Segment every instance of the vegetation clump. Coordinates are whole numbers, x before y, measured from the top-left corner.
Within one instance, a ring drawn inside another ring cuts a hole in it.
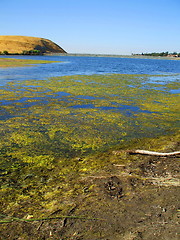
[[[180,53],[176,52],[173,52],[171,53],[167,51],[165,52],[155,52],[149,53],[135,54],[132,55],[141,55],[145,56],[160,57],[180,57]]]
[[[9,52],[5,50],[6,51],[0,52],[0,55],[42,55],[42,52],[39,50],[31,50],[27,51],[25,50],[21,53],[9,53]]]

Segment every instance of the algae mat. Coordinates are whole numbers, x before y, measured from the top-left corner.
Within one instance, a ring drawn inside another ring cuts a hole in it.
[[[82,154],[105,150],[116,145],[120,146],[124,142],[145,137],[155,137],[159,135],[163,135],[177,131],[179,126],[179,108],[180,96],[178,92],[180,88],[179,75],[163,76],[135,75],[114,75],[69,76],[59,77],[36,81],[32,80],[15,82],[11,82],[0,89],[1,99],[0,119],[1,121],[1,147],[7,149],[9,155],[18,159],[23,162],[37,162],[34,164],[41,164],[40,157],[49,163],[55,158],[80,156]]]
[[[41,64],[45,64],[49,63],[58,62],[56,61],[39,60],[25,59],[7,58],[0,58],[0,68],[16,67],[21,67],[29,65]]]
[[[41,144],[43,147],[43,141],[53,147],[53,140],[59,145],[59,154],[78,153],[107,148],[133,138],[151,137],[170,132],[177,131],[179,122],[179,105],[180,99],[179,92],[180,86],[179,79],[179,75],[165,76],[131,75],[102,75],[80,76],[68,76],[52,78],[45,80],[32,80],[16,82],[11,82],[4,87],[0,89],[1,97],[1,125],[4,132],[6,127],[9,133],[8,138],[20,145],[25,143],[30,147],[34,142],[38,141],[38,135],[41,139]]]
[[[49,216],[52,212],[60,211],[66,215],[71,212],[81,196],[89,197],[94,187],[94,183],[88,183],[82,179],[97,173],[101,174],[105,171],[107,175],[112,164],[119,163],[125,164],[132,159],[122,155],[120,160],[116,155],[109,155],[109,151],[120,149],[125,149],[130,141],[142,139],[140,145],[145,147],[145,138],[158,138],[152,150],[163,150],[165,140],[160,136],[177,133],[179,129],[179,114],[180,90],[179,74],[173,75],[140,75],[110,74],[108,75],[83,75],[56,77],[44,80],[34,80],[10,82],[6,85],[0,88],[1,99],[0,118],[0,126],[1,140],[0,147],[1,207],[4,215],[26,218],[32,215],[36,218]]]

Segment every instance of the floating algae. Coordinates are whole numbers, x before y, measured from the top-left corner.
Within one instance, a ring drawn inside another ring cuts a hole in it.
[[[175,91],[179,89],[179,82],[175,80],[170,83],[163,84],[164,91],[159,90],[147,80],[153,76],[145,75],[127,75],[113,74],[111,75],[71,76],[57,77],[46,80],[31,80],[11,83],[5,88],[1,90],[1,112],[6,111],[4,115],[21,117],[21,123],[26,123],[31,129],[40,127],[45,129],[48,135],[53,129],[54,135],[62,133],[64,141],[73,148],[81,151],[87,149],[100,148],[108,144],[117,143],[122,140],[126,140],[126,136],[130,138],[148,136],[150,127],[152,133],[169,130],[168,125],[176,127],[178,120],[178,112],[179,94],[172,94],[172,89]],[[14,120],[18,124],[15,117],[9,120],[9,124],[13,124]],[[163,80],[168,76],[161,76]]]
[[[29,65],[42,64],[46,64],[56,62],[58,61],[54,61],[40,60],[24,59],[8,58],[0,58],[0,68],[18,67],[21,67]]]

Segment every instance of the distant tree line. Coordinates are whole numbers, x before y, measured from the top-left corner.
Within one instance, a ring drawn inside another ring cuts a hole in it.
[[[136,55],[151,56],[155,56],[166,57],[170,56],[175,57],[180,57],[180,53],[175,52],[171,53],[170,54],[167,50],[167,52],[159,52],[161,53],[157,52],[147,53],[137,54],[133,54],[131,55]]]
[[[42,52],[39,50],[32,50],[26,51],[26,50],[21,53],[9,53],[9,52],[5,50],[6,51],[0,52],[0,55],[42,55]]]

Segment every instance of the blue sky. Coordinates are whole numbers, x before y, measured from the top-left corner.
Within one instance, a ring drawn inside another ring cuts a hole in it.
[[[171,52],[175,51],[180,52],[180,0],[48,0],[0,0],[0,35],[18,35],[33,36],[47,38],[57,43],[69,53],[88,53],[111,54],[126,54],[148,52],[158,52],[167,51]]]

